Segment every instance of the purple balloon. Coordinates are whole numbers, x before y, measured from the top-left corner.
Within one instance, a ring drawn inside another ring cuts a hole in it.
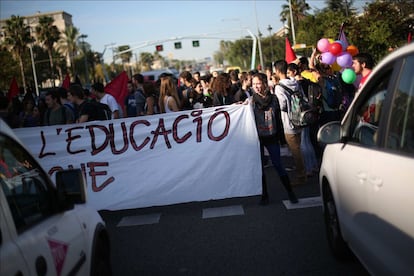
[[[327,52],[325,52],[321,54],[321,59],[322,63],[328,64],[331,65],[335,62],[336,58],[337,57],[332,54],[333,53]]]
[[[344,52],[340,54],[336,57],[337,64],[342,67],[344,68],[348,68],[351,67],[353,62],[352,57],[348,52]]]

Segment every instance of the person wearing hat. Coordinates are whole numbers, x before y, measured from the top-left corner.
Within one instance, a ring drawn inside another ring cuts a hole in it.
[[[94,83],[91,87],[91,91],[96,97],[99,102],[108,105],[110,109],[112,112],[112,119],[116,119],[120,118],[119,106],[116,100],[113,96],[109,94],[104,91],[104,87],[102,83],[96,82],[98,83]]]

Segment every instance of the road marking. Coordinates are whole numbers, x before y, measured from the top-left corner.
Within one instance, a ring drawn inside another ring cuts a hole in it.
[[[155,213],[153,214],[148,214],[144,215],[132,216],[123,217],[119,223],[118,223],[117,227],[134,226],[152,224],[160,223],[159,222],[161,214],[159,213]]]
[[[244,215],[244,210],[242,206],[243,205],[232,205],[234,206],[229,206],[213,208],[207,208],[203,209],[202,216],[203,219],[210,218],[220,217],[231,216],[240,215]]]
[[[295,209],[306,208],[322,206],[322,200],[320,196],[316,197],[300,198],[299,197],[299,202],[295,204],[290,203],[290,201],[288,200],[283,200],[283,204],[285,205],[286,209]]]

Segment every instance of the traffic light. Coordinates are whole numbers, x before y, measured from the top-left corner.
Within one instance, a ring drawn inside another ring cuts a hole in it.
[[[175,49],[181,49],[182,47],[182,43],[180,42],[175,42],[174,45]]]
[[[200,45],[199,40],[196,40],[192,41],[193,48],[194,47],[199,47]]]
[[[163,46],[161,43],[160,45],[156,45],[156,51],[158,52],[163,51]]]

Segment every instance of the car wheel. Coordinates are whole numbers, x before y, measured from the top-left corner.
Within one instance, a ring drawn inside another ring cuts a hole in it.
[[[110,257],[110,251],[109,244],[108,240],[100,237],[96,244],[94,251],[94,256],[92,262],[92,270],[91,275],[94,276],[110,276],[112,275],[112,271]]]
[[[339,220],[335,203],[331,190],[327,188],[324,193],[323,201],[324,207],[324,218],[328,242],[332,252],[335,257],[342,260],[349,259],[352,254],[351,253],[347,244],[344,240],[340,229]]]

